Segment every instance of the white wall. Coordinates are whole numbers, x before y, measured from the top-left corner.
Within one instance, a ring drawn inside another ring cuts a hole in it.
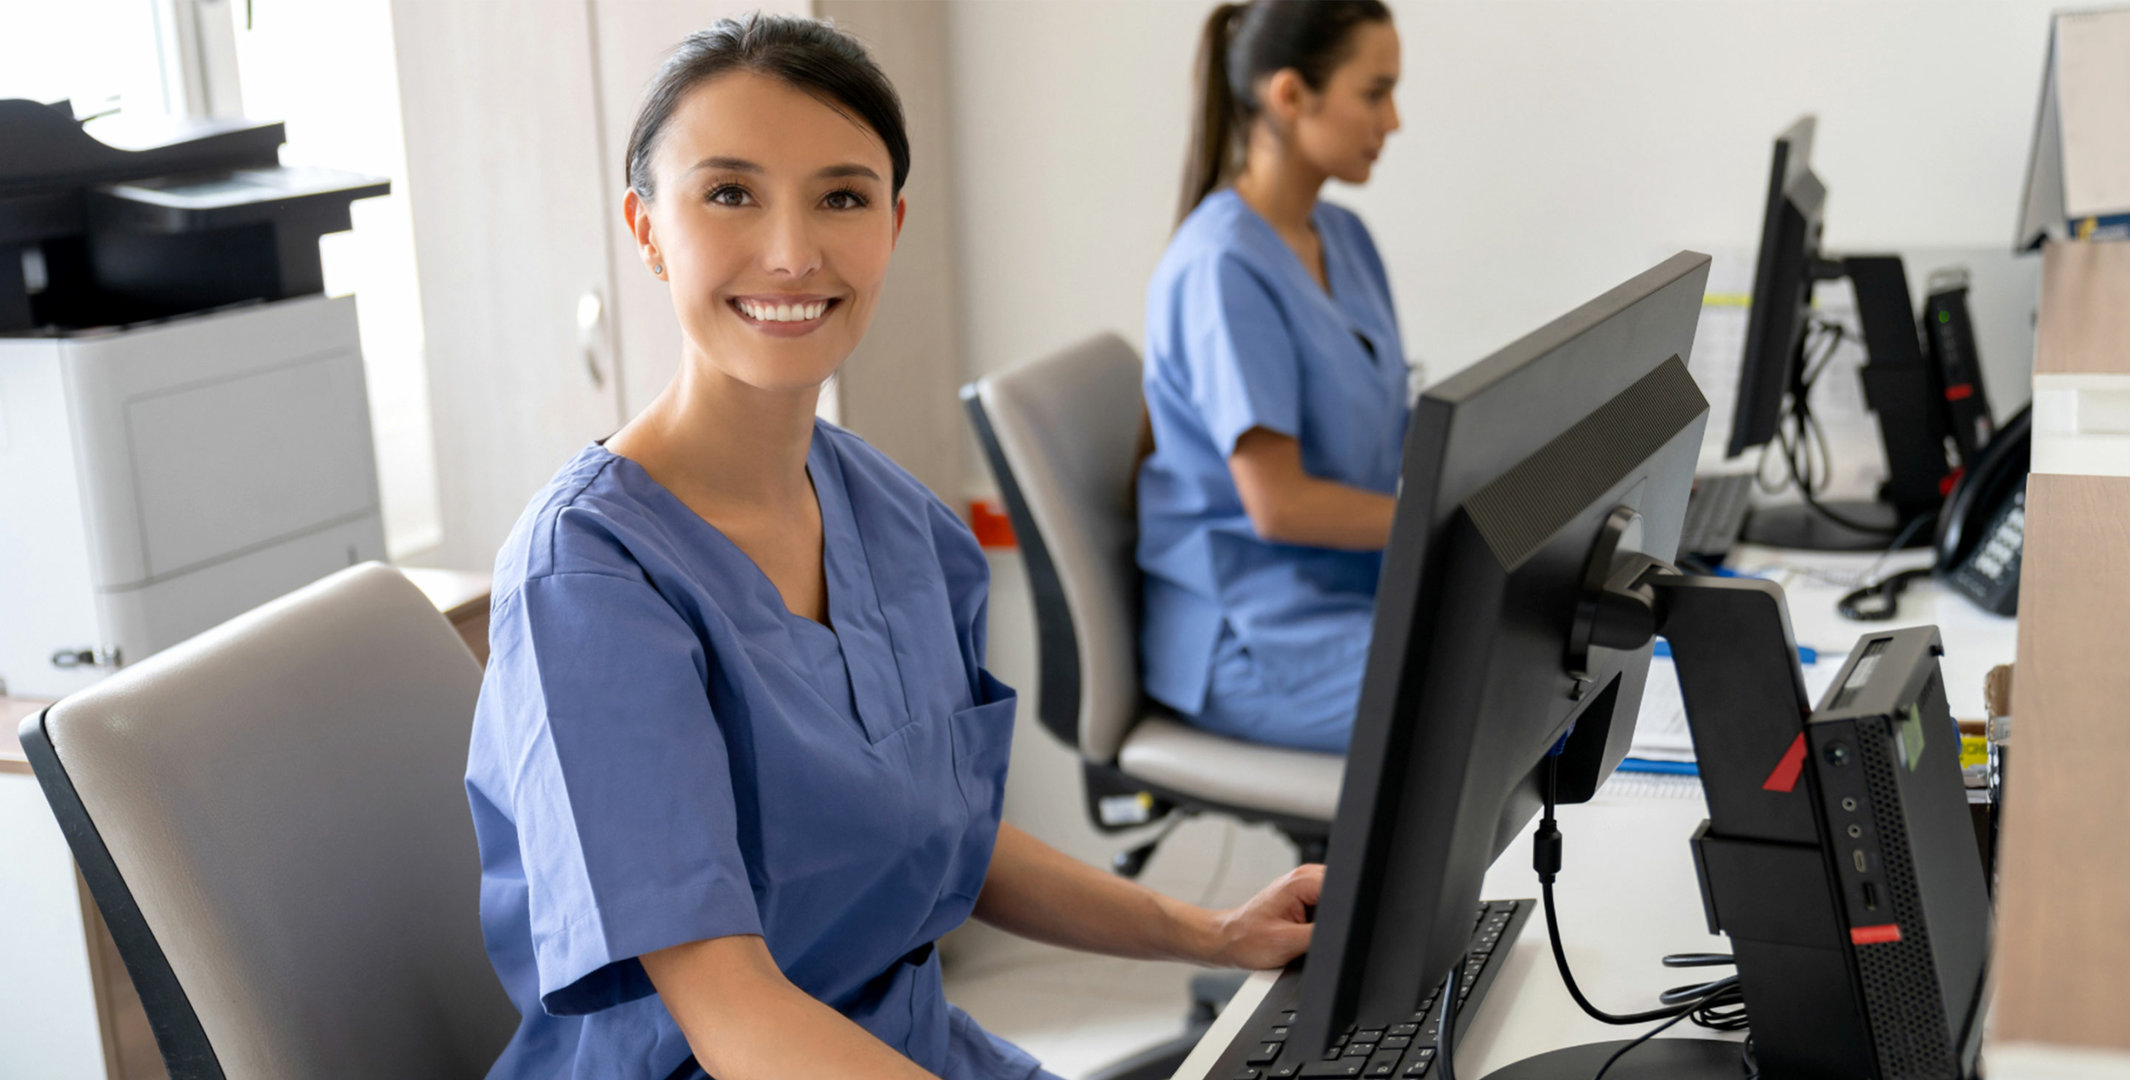
[[[1330,192],[1365,217],[1388,264],[1408,348],[1438,379],[1656,261],[1668,248],[1753,249],[1773,135],[1804,111],[1820,115],[1814,168],[1829,185],[1827,244],[1845,249],[2009,247],[2038,97],[2050,4],[2041,0],[1555,0],[1551,2],[1394,3],[1406,57],[1398,100],[1404,119],[1368,187]],[[1172,224],[1190,101],[1189,69],[1206,3],[1030,2],[954,4],[951,17],[965,346],[974,372],[1012,366],[1100,328],[1141,339],[1144,286]]]

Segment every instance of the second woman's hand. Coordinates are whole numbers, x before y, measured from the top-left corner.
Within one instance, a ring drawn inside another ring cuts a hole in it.
[[[1223,911],[1202,911],[1202,946],[1195,960],[1215,966],[1262,970],[1282,967],[1307,951],[1313,931],[1312,912],[1322,888],[1324,868],[1321,864],[1306,864],[1280,876],[1243,904]]]

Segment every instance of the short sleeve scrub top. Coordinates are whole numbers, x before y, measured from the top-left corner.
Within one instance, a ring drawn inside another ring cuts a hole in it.
[[[1249,741],[1341,753],[1349,740],[1368,643],[1381,554],[1273,543],[1259,537],[1246,513],[1227,462],[1241,435],[1257,427],[1295,438],[1310,476],[1394,495],[1410,410],[1407,367],[1385,272],[1374,243],[1356,215],[1320,200],[1313,214],[1329,287],[1321,286],[1273,228],[1229,188],[1209,195],[1179,227],[1149,286],[1144,386],[1156,447],[1138,474],[1138,564],[1143,572],[1142,667],[1147,693],[1203,728]]]
[[[483,864],[482,922],[489,956],[523,1019],[489,1076],[664,1080],[705,1076],[637,958],[650,950],[727,935],[758,934],[788,979],[932,1073],[954,1080],[1017,1080],[1045,1075],[1030,1056],[989,1034],[945,1000],[934,941],[969,917],[991,859],[999,821],[1016,697],[982,668],[988,569],[962,523],[910,476],[854,436],[824,423],[815,427],[807,465],[821,509],[831,628],[788,612],[775,588],[745,554],[631,461],[592,444],[560,470],[519,521],[496,562],[489,660],[474,727],[466,780]]]

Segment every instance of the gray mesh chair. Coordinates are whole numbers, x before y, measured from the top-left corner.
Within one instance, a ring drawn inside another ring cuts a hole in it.
[[[478,919],[480,863],[461,781],[481,669],[446,619],[398,571],[367,563],[343,571],[128,668],[23,722],[26,753],[124,959],[172,1078],[404,1077],[477,1078],[486,1072],[519,1020],[485,956]]]
[[[1250,744],[1194,728],[1142,695],[1137,664],[1139,575],[1134,556],[1136,538],[1135,485],[1140,425],[1145,414],[1139,358],[1128,342],[1106,333],[1031,364],[980,379],[961,390],[964,402],[995,477],[1025,560],[1033,592],[1039,651],[1037,715],[1044,728],[1076,751],[1082,762],[1088,811],[1097,827],[1111,832],[1139,823],[1104,807],[1129,809],[1137,794],[1152,797],[1155,811],[1217,812],[1278,827],[1309,861],[1321,858],[1344,772],[1343,756]],[[1141,858],[1120,861],[1120,870],[1134,871]]]
[[[1107,333],[1030,364],[964,386],[961,397],[998,484],[1030,577],[1038,639],[1037,720],[1077,753],[1082,767],[1087,811],[1096,828],[1113,833],[1168,814],[1168,827],[1189,816],[1212,811],[1276,827],[1295,845],[1302,861],[1321,861],[1344,773],[1343,756],[1245,743],[1192,727],[1142,694],[1137,662],[1139,575],[1134,556],[1137,533],[1135,485],[1144,408],[1141,361],[1129,343]],[[1171,1076],[1242,981],[1232,973],[1208,973],[1193,979],[1191,1008],[1181,1035],[1097,1071],[1088,1080],[1155,1080]],[[1117,871],[1135,877],[1166,829],[1116,859]]]

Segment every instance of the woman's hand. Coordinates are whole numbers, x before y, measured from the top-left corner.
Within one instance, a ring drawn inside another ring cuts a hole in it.
[[[1322,889],[1324,866],[1308,863],[1280,876],[1241,906],[1212,914],[1212,947],[1203,960],[1210,964],[1256,970],[1280,968],[1306,951],[1313,933],[1312,912]]]

